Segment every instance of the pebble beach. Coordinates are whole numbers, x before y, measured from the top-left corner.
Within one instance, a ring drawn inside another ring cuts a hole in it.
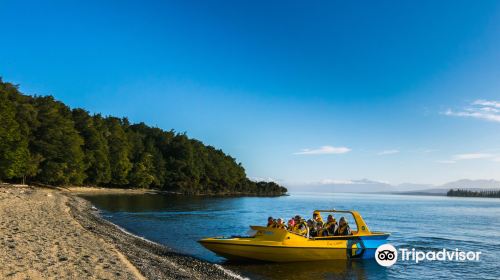
[[[98,211],[87,201],[75,195],[76,191],[22,186],[0,185],[0,252],[0,279],[242,279],[239,275],[221,266],[178,253],[166,247],[130,234],[100,217]]]

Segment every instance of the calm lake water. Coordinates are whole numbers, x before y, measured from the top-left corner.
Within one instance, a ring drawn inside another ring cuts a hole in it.
[[[104,217],[114,223],[135,234],[165,245],[180,252],[192,255],[215,263],[225,263],[224,259],[203,248],[196,241],[204,237],[218,236],[243,235],[247,233],[249,225],[265,225],[268,216],[289,218],[297,214],[307,217],[311,217],[313,209],[354,209],[360,212],[372,231],[385,231],[391,233],[388,242],[399,248],[413,248],[426,251],[447,249],[452,250],[459,249],[463,251],[482,251],[479,262],[450,262],[426,261],[416,264],[412,262],[399,262],[389,268],[381,267],[373,260],[347,261],[318,263],[270,264],[226,264],[241,275],[253,279],[342,279],[346,278],[359,279],[435,279],[439,278],[480,279],[500,279],[500,199],[464,198],[359,194],[328,194],[294,193],[289,196],[273,198],[245,197],[224,198],[153,195],[98,195],[85,197],[101,210]]]

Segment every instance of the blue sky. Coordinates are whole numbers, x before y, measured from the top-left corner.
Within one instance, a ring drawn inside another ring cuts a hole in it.
[[[0,1],[0,75],[4,80],[20,84],[22,92],[33,94],[50,94],[73,107],[82,107],[92,112],[127,117],[131,120],[182,132],[222,149],[243,163],[249,176],[256,178],[273,178],[289,185],[353,180],[367,178],[396,184],[405,182],[438,184],[462,178],[481,179],[500,178],[500,1],[316,1],[312,3],[301,1],[153,1],[80,1]]]

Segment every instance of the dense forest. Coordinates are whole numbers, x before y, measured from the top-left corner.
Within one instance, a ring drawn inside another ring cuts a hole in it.
[[[496,198],[500,198],[500,190],[475,190],[459,189],[453,190],[455,189],[451,189],[447,192],[447,196],[466,197],[483,197]]]
[[[195,139],[191,139],[184,133],[178,133],[148,126],[143,123],[131,124],[126,118],[104,117],[99,114],[91,115],[83,109],[72,109],[50,96],[30,96],[21,94],[16,85],[4,82],[0,78],[0,181],[13,182],[26,182],[53,185],[77,185],[111,187],[144,188],[151,188],[187,194],[233,194],[256,195],[283,195],[287,189],[273,182],[254,182],[248,179],[241,164],[221,150],[206,145]]]

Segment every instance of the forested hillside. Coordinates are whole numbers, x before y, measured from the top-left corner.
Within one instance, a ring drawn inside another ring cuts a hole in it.
[[[260,195],[280,195],[286,193],[287,189],[272,182],[252,182],[246,176],[244,168],[231,157],[220,150],[194,139],[190,139],[187,135],[148,126],[143,123],[131,124],[126,118],[104,117],[98,114],[92,115],[82,109],[72,109],[50,96],[29,96],[21,94],[15,85],[0,80],[0,180],[11,182],[27,181],[52,185],[81,185],[111,187],[151,188],[179,192],[187,194],[237,194]]]
[[[464,189],[451,189],[447,192],[447,196],[466,197],[481,197],[496,198],[500,198],[500,190],[484,190]]]

